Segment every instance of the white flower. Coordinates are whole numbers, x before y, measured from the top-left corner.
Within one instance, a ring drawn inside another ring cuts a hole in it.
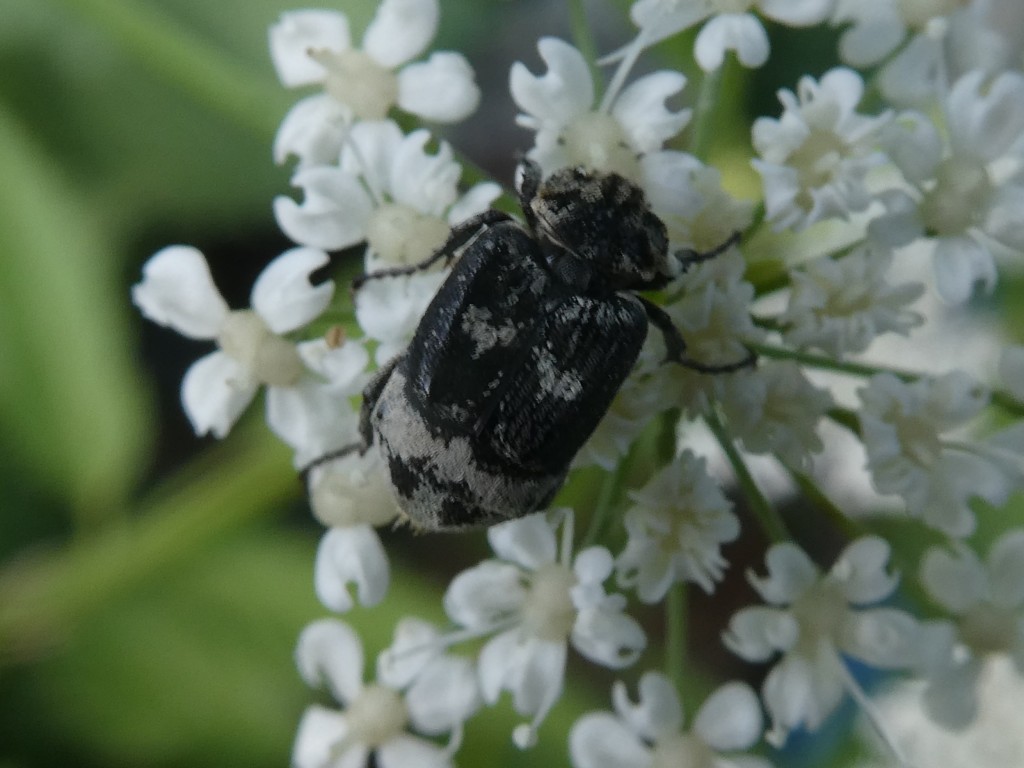
[[[725,242],[736,233],[745,231],[751,224],[754,206],[752,202],[735,200],[721,188],[721,173],[715,168],[702,164],[697,158],[682,152],[667,150],[642,157],[641,162],[642,185],[652,209],[666,225],[670,242],[676,248],[686,248],[701,252],[711,251]]]
[[[947,726],[962,727],[972,720],[977,713],[976,690],[979,676],[987,659],[996,654],[1011,658],[1019,673],[1024,673],[1024,529],[1014,529],[1003,534],[991,547],[984,563],[966,545],[958,544],[952,551],[932,547],[921,560],[920,581],[933,600],[951,614],[949,653],[944,663],[934,664],[928,672],[928,685],[924,694],[924,703],[933,718]]]
[[[840,39],[839,52],[844,63],[862,69],[882,63],[877,75],[877,83],[883,95],[891,103],[924,107],[944,95],[948,81],[971,69],[982,69],[991,74],[1015,67],[1015,50],[1019,58],[1020,5],[1012,0],[965,2],[961,0],[916,0],[912,2],[894,2],[890,0],[838,0],[832,24],[849,24]]]
[[[792,468],[807,469],[812,456],[822,451],[824,446],[817,432],[819,424],[833,402],[828,390],[813,385],[802,368],[791,360],[761,363],[755,371],[742,371],[731,377],[724,377],[719,386],[719,399],[731,433],[739,440],[747,451],[757,454],[771,454]]]
[[[422,129],[405,136],[392,120],[356,123],[348,134],[337,165],[299,169],[291,183],[304,191],[303,204],[283,195],[274,200],[274,212],[283,231],[297,242],[333,250],[367,241],[366,272],[417,264],[428,258],[446,241],[451,227],[485,210],[501,191],[495,183],[480,183],[460,197],[457,184],[462,171],[447,143],[442,142],[434,155],[424,151],[431,135]],[[369,337],[378,341],[377,359],[380,363],[402,350],[410,339],[425,308],[444,279],[444,274],[436,271],[367,282],[356,296],[357,321]]]
[[[537,728],[562,693],[568,643],[592,662],[618,669],[634,663],[647,642],[642,628],[623,612],[625,598],[618,594],[606,594],[602,585],[614,569],[611,555],[603,546],[584,549],[570,561],[572,527],[570,512],[555,517],[567,518],[559,554],[554,525],[542,512],[489,528],[488,540],[500,560],[488,560],[456,576],[443,599],[451,620],[479,635],[497,632],[484,647],[478,660],[481,689],[485,702],[494,703],[503,690],[511,691],[516,712],[534,719],[517,727],[512,737],[521,749],[534,744]]]
[[[976,496],[994,505],[1002,505],[1012,490],[1022,484],[1019,430],[1011,429],[982,441],[968,441],[946,433],[972,420],[988,403],[988,392],[963,372],[956,371],[937,378],[924,378],[912,383],[904,383],[891,374],[876,375],[859,392],[863,405],[859,413],[862,436],[874,485],[879,492],[897,494],[903,498],[909,513],[951,536],[965,537],[975,529],[975,516],[968,503]]]
[[[625,685],[619,681],[614,684],[612,696],[615,713],[595,712],[584,715],[574,724],[569,737],[570,754],[574,768],[657,768],[661,766],[685,766],[689,768],[770,768],[770,762],[762,758],[737,753],[755,745],[760,736],[762,717],[756,695],[745,683],[729,682],[710,694],[695,715],[691,730],[683,731],[683,711],[677,694],[668,678],[657,672],[647,672],[639,680],[639,701],[635,704],[629,700]]]
[[[864,68],[877,64],[895,51],[910,33],[923,33],[930,27],[935,29],[937,21],[942,19],[963,4],[958,0],[925,0],[911,3],[888,0],[838,0],[831,20],[834,25],[850,25],[844,30],[839,43],[839,52],[844,62],[858,68]],[[902,63],[895,66],[905,67],[908,63]],[[909,49],[915,44],[911,43],[904,50]]]
[[[289,88],[321,83],[327,94],[350,112],[353,118],[372,120],[384,118],[394,106],[430,121],[455,122],[464,119],[476,108],[480,96],[471,67],[462,55],[451,52],[436,52],[425,62],[409,63],[424,52],[436,34],[440,10],[438,0],[382,0],[364,35],[361,50],[352,46],[347,16],[328,10],[304,10],[285,13],[270,31],[270,52],[280,80]]]
[[[557,38],[545,37],[538,42],[538,50],[547,67],[546,74],[535,76],[520,61],[514,64],[510,73],[510,91],[522,113],[517,116],[517,123],[536,132],[535,145],[527,154],[548,174],[561,167],[581,165],[594,170],[613,171],[636,181],[639,175],[638,156],[659,150],[667,140],[679,133],[690,119],[690,110],[669,111],[665,102],[684,88],[686,79],[681,73],[665,70],[643,76],[623,89],[618,81],[609,87],[600,105],[594,107],[595,89],[585,58],[576,48]],[[624,62],[620,71],[622,78],[631,62]]]
[[[450,768],[461,738],[462,724],[479,705],[471,666],[467,661],[438,653],[437,631],[423,622],[405,619],[396,629],[395,645],[378,659],[377,682],[365,686],[362,680],[364,659],[362,646],[356,633],[345,623],[327,618],[310,624],[301,634],[295,656],[302,676],[311,686],[325,684],[344,709],[334,710],[316,704],[307,709],[300,723],[291,761],[295,768],[355,768],[368,765],[372,754],[376,765],[385,768]],[[418,732],[432,736],[452,733],[452,740],[446,748],[406,732],[409,725]],[[393,664],[393,657],[402,657],[405,663]]]
[[[807,76],[800,79],[796,93],[781,89],[777,95],[785,108],[779,119],[761,117],[754,121],[752,137],[755,148],[762,157],[751,161],[762,177],[767,220],[774,222],[776,230],[801,229],[818,221],[865,210],[872,198],[864,182],[867,171],[885,158],[875,148],[878,131],[890,117],[886,114],[873,117],[857,113],[856,108],[863,94],[863,83],[857,72],[837,67],[824,74],[819,82]]]
[[[687,357],[699,363],[717,365],[736,363],[749,357],[746,342],[755,342],[763,338],[764,332],[753,324],[750,309],[754,296],[754,287],[744,279],[747,264],[737,248],[691,268],[677,283],[682,293],[663,307],[685,340]],[[709,375],[674,364],[660,366],[654,374],[661,380],[666,398],[690,416],[698,416],[706,411],[720,396],[727,381],[736,375]]]
[[[858,607],[884,600],[896,588],[898,579],[885,571],[890,549],[883,539],[868,536],[856,540],[843,551],[830,571],[823,575],[798,546],[789,542],[773,545],[766,554],[767,577],[748,576],[754,588],[770,606],[746,607],[733,615],[723,641],[731,650],[749,662],[765,662],[778,652],[784,654],[765,679],[761,694],[773,724],[767,736],[771,744],[782,745],[790,730],[802,725],[815,731],[841,700],[844,690],[853,691],[856,684],[846,667],[841,653],[872,666],[891,669],[908,666],[915,660],[918,624],[911,616],[899,610],[883,608],[863,609]]]
[[[720,545],[735,540],[740,530],[738,518],[732,513],[732,505],[707,473],[704,460],[685,450],[680,456],[660,470],[642,489],[628,493],[634,504],[626,513],[624,523],[629,537],[625,548],[615,562],[619,585],[636,589],[638,597],[647,604],[661,601],[673,583],[687,581],[696,582],[709,594],[714,590],[714,582],[721,580],[726,562],[720,553]]]
[[[878,244],[866,243],[837,259],[819,258],[790,272],[791,290],[787,307],[778,319],[784,327],[784,340],[797,347],[819,348],[836,357],[866,350],[876,336],[886,332],[893,332],[906,335],[910,329],[923,323],[923,317],[909,309],[909,305],[922,295],[924,288],[919,282],[891,285],[885,277],[893,259],[891,250]]]
[[[749,10],[755,7],[763,15],[777,22],[793,26],[810,26],[829,17],[834,0],[638,0],[631,6],[631,18],[641,31],[640,38],[645,45],[650,45],[710,18],[698,34],[695,43],[694,56],[703,70],[710,71],[718,69],[722,65],[726,51],[734,50],[741,64],[747,67],[759,67],[766,62],[769,54],[769,41],[761,21]]]
[[[170,246],[156,253],[143,267],[143,280],[132,288],[132,299],[146,317],[191,338],[216,341],[220,349],[197,360],[186,373],[182,383],[182,403],[196,433],[224,437],[263,384],[267,386],[268,424],[297,450],[296,463],[300,464],[353,441],[356,416],[343,396],[357,392],[369,358],[359,345],[352,344],[328,351],[321,340],[295,344],[281,336],[305,326],[323,312],[333,298],[333,282],[311,285],[309,275],[329,262],[326,254],[314,248],[293,248],[267,265],[254,284],[251,296],[252,309],[231,311],[214,285],[206,260],[198,250],[185,246]]]
[[[310,504],[316,518],[329,527],[320,542],[314,566],[314,582],[317,594],[322,603],[331,610],[343,612],[354,607],[348,584],[356,585],[359,604],[366,606],[376,605],[382,601],[389,587],[390,571],[386,553],[374,529],[392,522],[398,514],[378,450],[371,450],[362,454],[354,452],[311,469],[308,483]]]
[[[909,112],[884,133],[891,155],[909,184],[909,189],[889,190],[882,198],[888,213],[872,223],[871,234],[893,245],[901,245],[917,237],[930,237],[934,243],[937,289],[950,302],[966,301],[979,281],[989,290],[996,282],[994,252],[1000,247],[1024,253],[1024,166],[1015,148],[1024,136],[1024,74],[1006,71],[990,81],[982,71],[974,71],[957,80],[945,103],[948,145],[939,138],[939,131],[927,118]]]

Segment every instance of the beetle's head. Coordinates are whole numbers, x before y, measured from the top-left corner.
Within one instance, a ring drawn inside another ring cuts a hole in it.
[[[635,184],[618,174],[589,171],[581,167],[561,169],[542,181],[540,169],[533,161],[524,160],[519,169],[517,183],[521,203],[528,223],[541,243],[553,245],[555,249],[545,249],[556,270],[581,277],[581,272],[588,274],[584,283],[612,290],[657,288],[666,284],[674,275],[668,251],[668,240],[664,224],[650,209],[643,191]],[[571,261],[572,267],[558,268],[558,261]]]

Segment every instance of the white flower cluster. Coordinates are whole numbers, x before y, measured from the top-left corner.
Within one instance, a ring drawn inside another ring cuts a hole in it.
[[[997,382],[984,382],[937,354],[934,369],[910,372],[897,361],[864,360],[882,335],[912,336],[929,321],[918,301],[930,292],[955,305],[996,284],[1000,262],[1020,261],[1024,246],[1024,16],[1015,0],[640,0],[630,6],[636,35],[597,63],[564,39],[539,39],[540,74],[518,61],[510,67],[509,90],[533,143],[526,153],[547,176],[566,165],[619,174],[642,188],[685,272],[654,298],[686,341],[686,356],[707,366],[730,365],[757,351],[759,363],[720,376],[666,364],[660,334],[652,333],[633,372],[572,468],[595,465],[617,484],[594,511],[556,509],[500,524],[486,532],[495,556],[454,576],[443,598],[448,631],[406,618],[378,662],[377,683],[362,683],[363,649],[354,629],[334,619],[315,622],[299,639],[298,664],[307,682],[326,685],[342,709],[311,706],[301,723],[292,759],[297,768],[366,766],[451,766],[467,720],[508,693],[523,722],[511,736],[527,749],[565,688],[569,648],[588,662],[619,671],[643,658],[648,632],[629,614],[627,592],[646,605],[661,603],[690,583],[712,596],[729,569],[721,548],[759,523],[769,540],[765,576],[748,576],[764,605],[741,609],[719,628],[726,647],[746,662],[773,662],[758,696],[745,682],[726,682],[707,697],[685,730],[677,679],[650,670],[639,678],[635,704],[621,681],[612,688],[613,711],[581,716],[567,739],[576,768],[770,765],[757,743],[782,746],[793,729],[816,730],[848,695],[886,732],[850,664],[904,673],[926,682],[925,708],[937,723],[959,728],[977,715],[975,684],[987,659],[1007,655],[1024,675],[1024,530],[1004,530],[983,562],[969,545],[980,519],[1024,488],[1024,350],[1006,349]],[[439,0],[382,0],[357,48],[344,13],[322,10],[287,12],[270,31],[271,57],[285,87],[316,87],[283,118],[273,157],[294,166],[291,183],[300,195],[273,200],[275,220],[296,246],[270,263],[252,286],[251,309],[231,310],[217,291],[203,255],[191,247],[170,246],[149,259],[131,297],[146,318],[218,347],[187,370],[180,394],[195,433],[223,438],[264,385],[267,423],[294,451],[295,467],[306,467],[312,512],[326,528],[315,563],[315,590],[326,609],[340,612],[385,601],[392,575],[378,528],[400,519],[375,450],[361,453],[357,397],[376,368],[402,353],[447,273],[444,267],[412,271],[446,242],[452,227],[490,208],[502,189],[490,181],[463,189],[457,151],[419,125],[462,121],[481,100],[470,63],[458,52],[427,52],[439,26]],[[686,75],[670,69],[632,76],[637,59],[699,24],[692,53],[709,88],[727,61],[758,68],[771,59],[770,30],[777,25],[841,27],[835,67],[779,91],[780,112],[751,122],[752,165],[761,179],[761,201],[735,200],[722,173],[685,149],[706,113],[673,105],[691,95]],[[917,619],[912,605],[885,606],[900,584],[888,561],[908,562],[915,550],[882,536],[860,510],[835,510],[821,465],[828,421],[859,439],[874,491],[893,500],[907,524],[947,540],[911,568],[934,603]],[[827,571],[795,543],[747,463],[755,456],[804,492],[805,513],[856,531]],[[394,274],[362,285],[349,308],[326,274],[334,253],[361,245],[364,272]],[[688,438],[695,421],[708,425],[753,516],[738,515],[718,473]],[[925,247],[931,255],[935,282],[901,269],[906,253]],[[486,638],[475,659],[447,654],[458,643]],[[859,389],[833,389],[836,374],[856,377]],[[803,244],[800,258],[780,256],[779,242]],[[743,236],[714,259],[699,258],[736,234]],[[582,549],[573,534],[576,519],[590,521]],[[656,443],[663,449],[649,467],[635,465]],[[987,420],[994,404],[1004,412],[998,427]],[[611,66],[606,84],[594,78],[599,66]]]

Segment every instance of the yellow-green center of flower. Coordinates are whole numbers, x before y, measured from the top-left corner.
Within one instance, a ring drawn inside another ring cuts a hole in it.
[[[1000,608],[986,602],[976,606],[964,616],[960,626],[961,635],[965,643],[978,655],[990,653],[1011,652],[1017,637],[1017,625],[1018,619],[1015,611],[1005,608]]]
[[[392,266],[407,266],[422,262],[434,253],[446,240],[450,231],[449,225],[439,217],[423,214],[401,203],[385,203],[376,209],[370,218],[366,230],[368,243],[372,251],[383,261]]]
[[[630,147],[623,129],[616,119],[610,115],[598,112],[589,112],[576,118],[566,126],[560,138],[569,161],[569,165],[580,165],[592,170],[615,172],[630,180],[637,181],[639,177],[639,164],[637,153]]]
[[[555,563],[541,567],[533,574],[529,592],[523,606],[523,626],[529,634],[542,640],[555,641],[564,641],[571,633],[576,616],[576,610],[571,597],[570,590],[576,583],[575,575],[566,567]]]
[[[295,385],[303,373],[304,367],[295,345],[291,342],[271,332],[262,319],[252,310],[232,311],[226,319],[218,337],[218,343],[224,353],[243,366],[251,378],[266,385],[283,387]]]
[[[666,737],[659,738],[654,746],[650,768],[713,768],[717,765],[715,753],[702,741],[694,736],[676,733]]]
[[[328,71],[324,85],[325,91],[335,99],[349,106],[358,118],[369,120],[383,119],[397,102],[398,94],[398,80],[394,73],[379,64],[368,55],[358,50],[349,49],[340,52],[325,50],[314,51],[309,54]]]
[[[843,158],[847,152],[847,145],[832,129],[812,127],[809,134],[801,146],[788,158],[787,163],[797,171],[801,191],[798,198],[799,205],[806,210],[810,210],[814,204],[811,191],[823,187],[832,181],[840,167]],[[808,119],[809,123],[825,122],[827,124],[834,124],[834,117],[817,116],[815,120]],[[833,106],[823,102],[806,108],[832,109]]]
[[[813,656],[821,642],[834,638],[845,621],[848,608],[846,599],[839,584],[830,579],[825,579],[809,589],[792,604],[791,611],[800,628],[800,635],[797,645],[797,650],[804,655]]]
[[[949,15],[959,8],[967,4],[967,0],[898,0],[899,11],[906,23],[910,28],[919,30],[924,29],[929,22],[936,17]]]
[[[348,742],[358,742],[370,748],[375,748],[387,742],[404,731],[409,719],[408,710],[403,700],[395,690],[374,684],[364,689],[345,711],[345,718],[350,730],[344,739]]]
[[[921,213],[927,232],[942,235],[959,235],[980,221],[992,191],[992,184],[985,167],[977,161],[954,155],[940,165],[936,175],[936,184],[926,196],[921,206]]]

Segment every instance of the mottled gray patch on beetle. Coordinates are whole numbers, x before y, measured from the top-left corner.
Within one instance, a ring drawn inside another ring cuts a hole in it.
[[[465,309],[461,319],[461,328],[475,345],[472,356],[476,357],[498,345],[505,347],[511,344],[515,339],[517,330],[514,324],[507,318],[499,325],[493,324],[493,313],[485,307],[471,305]]]
[[[515,518],[532,511],[561,484],[566,470],[531,477],[514,476],[505,471],[489,469],[482,464],[469,437],[460,435],[436,435],[421,410],[416,408],[406,395],[407,380],[398,367],[391,375],[374,407],[371,419],[384,458],[392,468],[392,486],[400,507],[414,525],[435,530],[467,527],[463,521],[456,525],[442,516],[441,511],[453,503],[460,505],[468,518],[482,524]],[[416,465],[410,482],[393,470],[396,463],[403,466]]]

